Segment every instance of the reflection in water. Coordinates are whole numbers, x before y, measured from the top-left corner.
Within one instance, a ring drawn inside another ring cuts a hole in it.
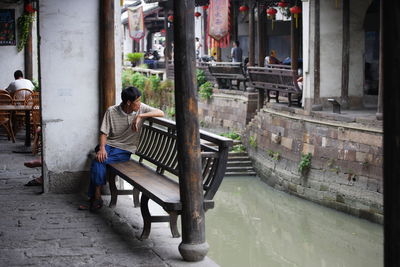
[[[383,266],[383,227],[321,206],[275,190],[253,177],[245,177],[241,178],[225,178],[215,198],[215,208],[206,213],[206,235],[207,241],[210,245],[208,256],[223,267],[254,267],[263,266],[273,267],[277,266],[322,267],[358,267],[376,267]]]

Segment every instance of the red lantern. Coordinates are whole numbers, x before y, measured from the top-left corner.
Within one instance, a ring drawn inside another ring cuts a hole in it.
[[[171,22],[172,23],[174,18],[173,15],[169,15],[171,16],[167,16],[169,17],[167,18],[169,22]]]
[[[285,0],[282,0],[282,1],[278,3],[278,6],[282,8],[284,8],[288,6],[288,4],[289,3],[285,2]]]
[[[28,3],[30,4],[26,4],[25,7],[24,6],[26,12],[30,13],[34,13],[36,11],[33,7],[32,3]]]
[[[301,12],[302,11],[300,7],[298,6],[292,6],[294,7],[290,8],[290,12],[294,15],[293,16],[296,20],[296,29],[298,26],[298,21],[299,15]]]
[[[271,7],[266,11],[266,12],[271,20],[272,20],[272,29],[274,28],[274,24],[275,16],[277,12],[277,10]]]
[[[165,32],[166,34],[166,29],[161,29],[161,31],[160,32],[164,34]]]
[[[208,5],[204,5],[206,6],[203,6],[203,9],[204,11],[208,9]]]
[[[198,18],[202,15],[201,14],[200,12],[195,12],[195,14],[194,14],[196,18]]]
[[[239,8],[240,13],[241,12],[245,12],[249,10],[249,7],[245,5],[241,6]]]

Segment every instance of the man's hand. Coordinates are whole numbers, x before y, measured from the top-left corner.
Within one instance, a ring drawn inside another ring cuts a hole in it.
[[[101,147],[97,153],[96,152],[96,157],[97,161],[98,161],[102,163],[107,159],[107,153],[104,147],[102,149]]]
[[[140,114],[136,116],[135,117],[135,118],[132,123],[132,131],[135,132],[139,131],[139,127],[141,122],[143,118],[140,115]]]

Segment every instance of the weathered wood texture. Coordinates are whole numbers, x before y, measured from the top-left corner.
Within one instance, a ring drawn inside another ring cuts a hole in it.
[[[266,45],[267,41],[266,30],[267,17],[266,12],[263,6],[260,2],[257,3],[258,17],[257,27],[258,37],[258,47],[259,51],[258,56],[258,66],[263,67],[264,65],[264,60],[266,56]]]
[[[315,26],[314,32],[315,30],[314,37],[314,104],[319,104],[321,103],[320,96],[320,0],[315,0],[314,3],[314,16],[315,20],[314,24]]]
[[[255,66],[255,40],[255,33],[256,29],[255,18],[255,1],[253,0],[249,0],[249,47],[249,66]]]
[[[31,80],[33,79],[33,59],[32,44],[33,46],[32,39],[32,23],[29,27],[29,33],[27,41],[24,48],[24,70],[25,78]]]
[[[400,82],[399,78],[398,67],[400,60],[400,52],[398,48],[400,41],[400,16],[392,14],[400,14],[400,1],[392,1],[382,0],[383,14],[383,50],[390,53],[383,53],[383,78],[385,83],[384,100],[384,192],[384,267],[400,266],[400,201],[399,195],[400,189],[400,166],[399,162],[400,146],[400,104]]]
[[[115,56],[114,33],[114,0],[101,0],[100,11],[100,47],[101,51],[100,64],[100,77],[101,99],[101,110],[100,119],[102,118],[104,113],[108,107],[115,104],[115,94],[116,90],[115,79]]]
[[[177,129],[177,145],[179,168],[179,178],[180,194],[182,205],[182,242],[179,247],[179,250],[184,259],[188,261],[198,261],[203,259],[209,250],[205,240],[205,221],[203,205],[200,146],[198,112],[198,105],[195,66],[196,59],[195,54],[194,21],[194,1],[188,0],[175,0],[173,9],[174,13],[174,24],[180,27],[174,27],[174,51],[175,85],[176,119]],[[187,247],[194,245],[194,251]]]
[[[244,91],[246,87],[247,76],[242,64],[242,63],[218,62],[208,63],[208,68],[210,73],[217,81],[220,89],[233,89],[232,79],[236,81],[236,87],[239,91],[240,87],[240,82],[244,82]]]
[[[294,17],[294,15],[292,15],[291,22],[291,66],[293,70],[297,71],[298,69],[298,59],[299,55],[300,39],[300,28],[302,27],[301,22],[301,14],[299,14],[298,23],[298,27],[296,27],[296,21]]]
[[[349,55],[350,49],[350,0],[343,0],[342,7],[343,5],[342,12],[342,26],[343,30],[342,37],[342,67],[341,90],[341,96],[342,106],[348,107],[349,103],[348,91],[349,83],[349,65],[350,53]]]
[[[383,45],[383,15],[383,10],[382,6],[383,4],[383,0],[381,0],[380,3],[380,30],[379,35],[380,33],[379,54],[379,82],[378,103],[377,112],[376,116],[378,120],[382,120],[383,118],[383,101],[384,85],[383,70],[384,72],[383,65],[384,56]]]
[[[287,94],[288,100],[288,105],[291,106],[293,101],[296,102],[301,107],[301,98],[302,92],[298,86],[296,81],[297,79],[297,75],[295,70],[281,69],[273,68],[253,67],[249,67],[248,72],[251,85],[260,90],[265,90],[266,92],[267,101],[269,102],[271,98],[270,92],[275,92],[275,96],[274,98],[279,104],[279,93]],[[263,105],[263,101],[264,96],[260,94],[260,101],[259,106]],[[291,95],[296,95],[297,97],[293,100]]]

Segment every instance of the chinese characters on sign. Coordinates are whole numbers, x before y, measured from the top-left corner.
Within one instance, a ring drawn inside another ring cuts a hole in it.
[[[3,46],[12,45],[16,46],[15,27],[15,10],[13,9],[0,9],[0,45]]]

